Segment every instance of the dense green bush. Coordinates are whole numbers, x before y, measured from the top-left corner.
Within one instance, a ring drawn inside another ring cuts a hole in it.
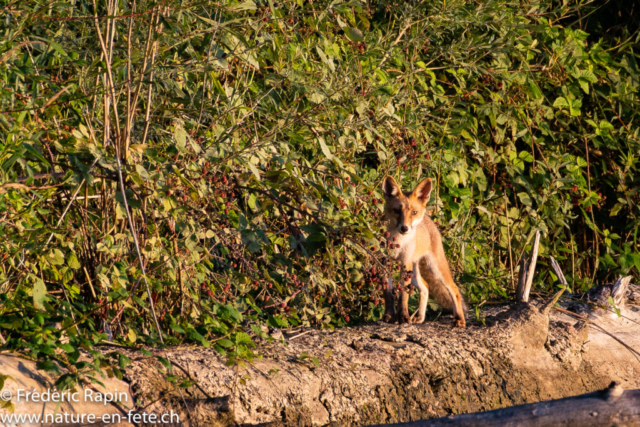
[[[639,176],[637,33],[619,32],[604,39],[584,31],[603,5],[581,7],[571,2],[447,1],[397,2],[321,1],[235,2],[116,0],[2,1],[0,31],[0,208],[1,214],[0,331],[8,347],[40,360],[44,369],[55,369],[57,362],[78,371],[106,366],[93,347],[108,338],[127,346],[159,343],[175,344],[192,341],[215,348],[235,362],[251,358],[252,334],[262,334],[259,324],[283,327],[302,325],[336,326],[380,318],[382,276],[395,268],[385,261],[380,182],[387,173],[399,178],[408,189],[424,176],[433,176],[432,215],[441,228],[453,270],[471,304],[507,295],[513,287],[512,275],[537,230],[542,230],[541,265],[550,254],[559,259],[572,288],[583,290],[618,273],[638,274]],[[537,273],[534,292],[550,291],[556,278],[542,266]],[[80,348],[94,353],[95,365],[79,362]]]

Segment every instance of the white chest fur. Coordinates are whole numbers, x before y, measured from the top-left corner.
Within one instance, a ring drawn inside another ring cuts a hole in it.
[[[412,262],[415,249],[416,237],[416,233],[415,229],[410,232],[406,234],[402,234],[398,233],[392,234],[391,241],[397,246],[390,250],[390,254],[394,259],[403,263]],[[395,237],[395,241],[393,240]]]

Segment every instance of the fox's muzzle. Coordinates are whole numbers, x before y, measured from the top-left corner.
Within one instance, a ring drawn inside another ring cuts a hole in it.
[[[400,229],[401,234],[405,234],[409,231],[409,227],[405,225],[401,225],[399,231]]]

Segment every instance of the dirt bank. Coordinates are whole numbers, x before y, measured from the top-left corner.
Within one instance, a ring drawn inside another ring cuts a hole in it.
[[[481,323],[470,319],[467,330],[451,329],[449,317],[419,325],[389,325],[381,323],[332,331],[297,331],[284,337],[284,343],[263,343],[257,351],[263,358],[244,368],[226,366],[214,350],[198,348],[173,349],[167,353],[170,360],[186,371],[199,385],[180,390],[159,373],[160,364],[150,358],[131,353],[132,364],[125,372],[138,406],[146,407],[145,411],[162,413],[172,409],[181,411],[181,419],[192,425],[224,426],[229,425],[320,426],[324,425],[357,426],[410,420],[485,410],[576,395],[604,388],[613,380],[619,380],[626,389],[640,388],[640,362],[634,354],[601,330],[572,316],[553,310],[548,314],[535,302],[531,305],[523,304],[490,308]],[[625,318],[607,323],[606,331],[622,337],[626,344],[640,351],[640,310],[632,305],[624,311]]]

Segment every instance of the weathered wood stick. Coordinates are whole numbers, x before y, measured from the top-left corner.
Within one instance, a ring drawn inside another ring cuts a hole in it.
[[[628,276],[624,277],[620,276],[614,284],[612,289],[611,296],[614,301],[615,305],[620,305],[625,302],[626,296],[626,292],[632,276]]]
[[[558,263],[553,256],[550,256],[550,258],[551,266],[553,270],[561,284],[565,285],[569,284],[568,283]]]
[[[540,238],[540,231],[537,231],[536,234],[532,250],[531,257],[527,274],[527,280],[523,291],[522,300],[528,302],[536,267]]]
[[[398,424],[390,424],[385,427],[443,427],[447,426],[466,427],[493,427],[497,426],[506,427],[594,427],[619,425],[630,426],[640,426],[640,389],[624,391],[618,382],[614,382],[607,389],[573,397],[517,406],[485,412],[474,413]]]
[[[547,302],[543,305],[541,309],[544,314],[548,315],[550,310],[557,302],[564,292],[566,288],[563,288],[558,292]]]
[[[516,295],[516,299],[520,301],[520,289],[524,289],[527,277],[527,274],[529,263],[525,255],[523,255],[520,260],[518,264],[519,268],[519,273],[517,282]]]
[[[531,288],[535,271],[537,261],[539,244],[540,240],[540,231],[537,231],[536,234],[532,249],[530,260],[528,264],[528,269],[526,273],[526,280],[523,284],[519,281],[516,297],[517,301],[528,302]]]
[[[35,180],[39,179],[58,178],[64,177],[65,173],[59,172],[57,173],[49,173],[35,174],[31,177]],[[17,182],[24,182],[31,178],[30,176],[22,176],[17,178]]]

